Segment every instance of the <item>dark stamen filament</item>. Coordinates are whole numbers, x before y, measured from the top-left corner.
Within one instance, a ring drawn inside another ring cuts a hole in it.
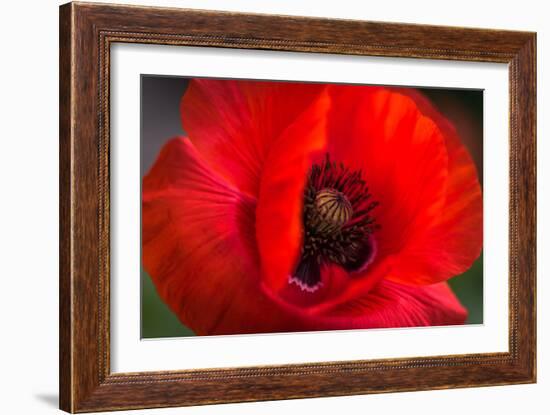
[[[373,240],[371,234],[379,227],[370,213],[379,204],[372,200],[365,182],[362,178],[362,170],[352,171],[342,163],[331,162],[328,153],[324,161],[311,167],[304,194],[304,206],[303,215],[304,237],[300,260],[290,280],[306,291],[314,291],[321,285],[321,272],[323,267],[330,263],[338,265],[350,272],[359,270],[371,261],[374,254]]]

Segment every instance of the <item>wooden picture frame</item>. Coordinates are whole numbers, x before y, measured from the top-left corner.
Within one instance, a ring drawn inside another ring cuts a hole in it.
[[[535,274],[536,270],[536,33],[342,20],[337,20],[99,4],[70,3],[60,7],[60,408],[69,412],[83,412],[328,396],[525,383],[536,382]],[[510,142],[509,347],[509,352],[413,358],[295,364],[276,366],[135,373],[110,373],[110,314],[109,125],[109,92],[110,46],[116,42],[286,51],[507,63],[509,67]]]

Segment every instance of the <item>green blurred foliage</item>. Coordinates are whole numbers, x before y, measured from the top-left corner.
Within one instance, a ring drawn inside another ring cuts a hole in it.
[[[474,263],[470,269],[464,273],[449,280],[449,284],[460,301],[468,311],[468,315],[467,324],[483,324],[483,255],[481,255]]]
[[[141,338],[148,338],[175,337],[192,336],[196,335],[191,330],[182,324],[159,297],[150,277],[143,268],[141,271],[141,289],[142,293],[141,304]]]

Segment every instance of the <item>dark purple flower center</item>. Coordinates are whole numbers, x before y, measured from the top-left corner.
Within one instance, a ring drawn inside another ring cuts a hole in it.
[[[360,170],[352,171],[342,163],[331,162],[328,154],[322,163],[313,165],[310,170],[304,193],[303,224],[303,243],[298,264],[290,280],[306,291],[315,291],[321,284],[321,274],[323,267],[331,263],[341,266],[350,273],[364,270],[372,261],[375,253],[375,244],[372,234],[379,227],[370,213],[379,203],[372,200]]]

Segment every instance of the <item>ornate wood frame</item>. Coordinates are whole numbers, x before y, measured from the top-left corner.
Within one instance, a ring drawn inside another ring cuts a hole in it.
[[[534,33],[341,20],[213,12],[177,9],[70,3],[60,7],[60,408],[70,412],[78,412],[341,395],[535,382],[536,372],[535,276],[536,266],[536,37]],[[509,352],[416,358],[314,363],[277,366],[136,373],[110,373],[109,337],[109,68],[110,46],[114,42],[123,42],[311,52],[509,63],[510,90],[510,233]]]

